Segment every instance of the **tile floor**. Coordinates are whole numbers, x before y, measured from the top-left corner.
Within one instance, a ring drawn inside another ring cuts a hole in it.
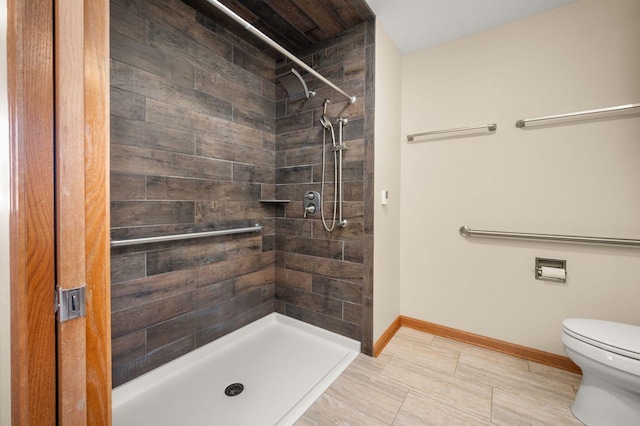
[[[378,358],[371,358],[361,354],[305,413],[297,422],[295,426],[320,425],[537,425],[582,425],[569,411],[581,379],[579,375],[408,328],[402,327],[386,347]]]

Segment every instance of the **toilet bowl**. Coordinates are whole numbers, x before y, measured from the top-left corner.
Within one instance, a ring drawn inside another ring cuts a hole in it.
[[[610,425],[623,426],[640,426],[640,327],[607,321],[584,319],[567,319],[562,322],[563,330],[561,338],[568,357],[582,369],[583,377],[571,410],[575,417],[588,426]]]

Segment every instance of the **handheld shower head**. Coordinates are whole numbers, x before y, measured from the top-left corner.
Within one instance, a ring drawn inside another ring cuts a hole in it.
[[[327,106],[330,102],[330,100],[325,98],[323,102],[323,113],[320,119],[320,122],[322,126],[326,129],[332,129],[332,125],[330,121],[326,116]]]

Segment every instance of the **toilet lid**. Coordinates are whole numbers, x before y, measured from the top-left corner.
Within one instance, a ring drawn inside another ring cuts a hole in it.
[[[640,359],[640,327],[631,325],[607,321],[588,319],[566,319],[562,324],[565,331],[572,336],[585,342],[609,351],[636,359]]]

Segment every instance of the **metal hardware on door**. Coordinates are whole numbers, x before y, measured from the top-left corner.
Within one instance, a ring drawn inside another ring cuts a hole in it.
[[[84,283],[82,286],[71,289],[64,289],[58,288],[56,294],[56,310],[58,314],[58,322],[62,323],[68,320],[86,316],[86,286]]]

